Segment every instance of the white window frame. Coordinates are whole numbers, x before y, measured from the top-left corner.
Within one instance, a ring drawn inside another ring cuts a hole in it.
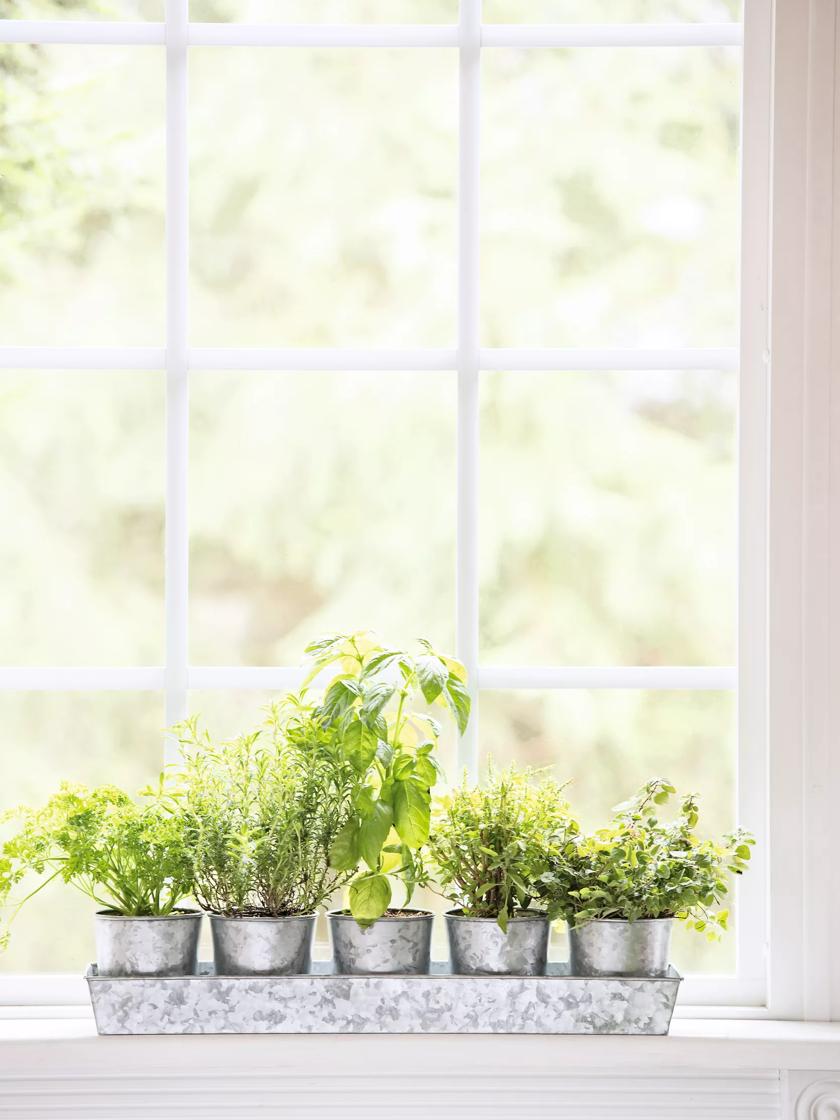
[[[188,478],[189,380],[194,370],[456,370],[458,387],[457,454],[457,648],[469,671],[476,705],[482,689],[572,688],[739,689],[738,815],[759,837],[754,870],[739,886],[736,977],[692,977],[683,985],[682,1014],[764,1016],[797,1007],[797,984],[768,983],[768,803],[785,785],[785,766],[768,773],[768,629],[767,597],[769,404],[771,208],[772,56],[774,5],[772,0],[745,0],[745,24],[513,25],[482,25],[481,0],[461,0],[459,23],[449,26],[191,24],[188,0],[168,0],[165,23],[7,20],[0,24],[0,42],[165,46],[166,53],[166,206],[167,328],[164,348],[0,347],[0,369],[166,370],[166,666],[126,668],[0,668],[0,690],[147,690],[164,693],[168,725],[185,716],[190,689],[281,688],[296,684],[300,671],[289,667],[191,667],[188,650]],[[187,62],[189,46],[453,47],[460,53],[457,342],[453,349],[352,349],[190,348],[188,340],[188,229]],[[486,349],[479,344],[479,235],[480,71],[482,50],[497,48],[622,47],[740,45],[744,44],[741,348],[645,350],[589,349]],[[478,388],[482,371],[562,371],[710,369],[740,371],[740,486],[739,667],[483,667],[479,664],[478,503]],[[78,977],[13,976],[0,978],[0,1003],[10,1007],[85,1004],[87,996]],[[476,772],[478,717],[460,742],[459,761]],[[790,943],[790,914],[773,911],[773,944]],[[776,0],[777,19],[798,20],[797,0]],[[812,0],[826,9],[832,0]]]

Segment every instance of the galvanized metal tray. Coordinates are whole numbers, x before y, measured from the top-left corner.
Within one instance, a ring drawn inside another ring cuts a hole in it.
[[[404,976],[382,975],[349,976],[333,974],[331,962],[314,962],[312,973],[297,976],[229,977],[215,975],[212,964],[202,963],[196,977],[130,978],[100,976],[95,964],[86,973],[98,1032],[102,1035],[256,1033],[488,1033],[665,1035],[668,1031],[681,978],[673,968],[662,978],[605,978],[569,976],[567,965],[551,964],[545,976],[532,977],[451,975],[448,964],[434,964],[429,975]]]

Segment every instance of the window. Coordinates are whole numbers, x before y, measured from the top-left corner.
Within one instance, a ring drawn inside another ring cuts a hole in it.
[[[423,632],[466,660],[477,700],[472,727],[450,756],[475,772],[490,756],[556,766],[590,822],[651,772],[700,791],[716,828],[742,822],[764,835],[765,386],[770,6],[762,0],[577,0],[483,0],[352,0],[167,0],[0,0],[1,167],[0,406],[3,422],[0,500],[16,530],[4,540],[1,689],[5,790],[36,798],[60,775],[142,784],[163,760],[164,727],[195,708],[223,733],[254,716],[267,691],[294,682],[301,646],[321,630],[371,625],[399,641]],[[690,973],[685,1002],[764,1004],[764,847],[736,905],[736,935],[718,947],[680,941],[676,960]],[[44,950],[45,906],[0,963],[9,998],[73,999],[76,985],[17,980],[15,973],[80,969],[88,940],[82,910],[69,910],[61,960]]]

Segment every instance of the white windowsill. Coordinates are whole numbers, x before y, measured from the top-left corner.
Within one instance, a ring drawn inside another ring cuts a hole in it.
[[[231,1074],[261,1069],[297,1071],[328,1059],[330,1075],[345,1076],[384,1065],[393,1076],[404,1063],[406,1072],[415,1072],[427,1062],[439,1072],[469,1072],[471,1061],[487,1069],[497,1062],[509,1073],[566,1068],[571,1070],[632,1068],[636,1070],[693,1069],[739,1070],[774,1069],[799,1070],[840,1069],[840,1023],[799,1022],[776,1020],[674,1019],[669,1037],[504,1035],[219,1035],[98,1037],[91,1015],[72,1018],[20,1018],[0,1020],[0,1078],[48,1065],[53,1074],[65,1067],[79,1074],[142,1067],[163,1074],[201,1067],[216,1069],[220,1060]]]

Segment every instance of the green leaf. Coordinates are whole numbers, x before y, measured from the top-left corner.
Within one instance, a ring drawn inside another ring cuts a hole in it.
[[[358,824],[354,821],[347,824],[336,836],[330,848],[330,864],[334,869],[343,871],[351,870],[357,866],[360,857],[359,844],[359,831]]]
[[[396,660],[403,656],[402,651],[394,650],[387,650],[373,656],[366,664],[363,673],[365,677],[372,676],[379,671],[389,666]]]
[[[385,913],[391,901],[391,887],[387,877],[381,874],[369,874],[356,879],[350,886],[349,894],[350,908],[352,915],[362,925],[370,924]]]
[[[435,764],[433,760],[426,756],[420,756],[415,760],[414,770],[415,774],[430,788],[436,784],[439,775]]]
[[[420,657],[416,661],[417,674],[423,696],[428,703],[434,702],[443,690],[447,683],[449,673],[446,667],[436,655],[430,653]]]
[[[430,799],[428,793],[415,781],[410,778],[404,781],[395,782],[393,799],[394,811],[394,825],[402,841],[411,848],[418,848],[428,841],[430,820]]]
[[[393,823],[393,815],[391,806],[386,802],[379,800],[374,803],[372,812],[361,824],[358,834],[358,849],[361,856],[372,870],[378,870],[381,851]]]
[[[457,724],[460,734],[464,733],[468,724],[471,705],[471,699],[466,686],[460,679],[450,672],[444,692],[447,701],[456,719]]]
[[[371,816],[374,810],[374,792],[369,786],[364,786],[358,790],[353,799],[353,804],[355,809],[362,818],[367,818]]]
[[[376,758],[386,770],[390,767],[393,757],[394,752],[392,747],[383,738],[379,738],[377,743]]]
[[[376,734],[359,720],[354,720],[347,728],[342,738],[342,753],[358,772],[365,773],[376,755],[378,743]]]
[[[440,721],[431,715],[422,713],[416,713],[416,718],[420,719],[428,724],[435,738],[440,738],[442,731],[442,725]],[[433,749],[434,744],[429,744],[427,749]]]
[[[340,676],[335,678],[326,691],[320,711],[327,723],[334,723],[351,708],[360,693],[360,686],[355,678],[347,676]]]
[[[408,778],[414,770],[415,761],[412,755],[406,754],[398,754],[394,762],[393,769],[393,777],[397,780],[402,780]]]
[[[374,726],[383,709],[394,694],[395,686],[386,682],[378,682],[370,686],[364,686],[362,694],[361,716],[368,725]]]

